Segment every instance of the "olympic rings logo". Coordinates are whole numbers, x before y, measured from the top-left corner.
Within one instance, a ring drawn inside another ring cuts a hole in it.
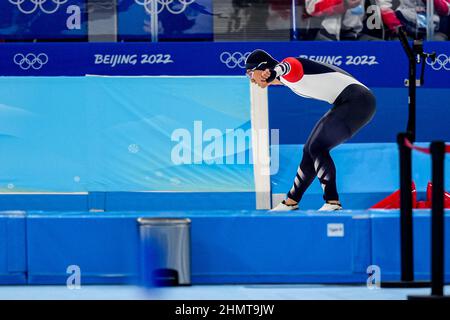
[[[48,0],[9,0],[10,4],[16,5],[20,12],[24,14],[31,14],[35,12],[39,9],[43,12],[47,14],[53,14],[59,9],[61,5],[67,2],[69,0],[49,0],[50,5],[46,5]],[[26,5],[23,4],[26,3]]]
[[[152,14],[156,13],[157,14],[161,13],[166,8],[170,13],[175,14],[180,14],[184,12],[188,6],[196,0],[135,0],[136,4],[143,6],[148,14]]]
[[[41,53],[36,55],[32,53],[30,53],[26,55],[19,53],[14,56],[13,60],[15,64],[19,66],[23,70],[27,70],[31,68],[35,70],[39,70],[40,69],[47,63],[49,59],[47,55],[43,53]]]
[[[244,69],[246,60],[251,53],[251,52],[242,53],[240,52],[236,52],[232,53],[228,52],[223,52],[220,56],[220,61],[225,64],[228,68],[233,69],[237,67]]]
[[[439,54],[434,61],[429,60],[429,58],[426,59],[426,63],[431,66],[432,69],[437,71],[443,69],[449,71],[450,69],[450,57],[444,54]]]

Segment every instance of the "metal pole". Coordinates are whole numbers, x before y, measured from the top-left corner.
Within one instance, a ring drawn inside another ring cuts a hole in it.
[[[298,40],[297,24],[296,13],[296,0],[292,0],[291,10],[292,12],[292,32],[291,39],[294,40]]]
[[[445,300],[450,301],[450,297],[444,295],[444,266],[445,262],[444,251],[445,230],[444,221],[444,171],[445,149],[445,143],[442,141],[433,141],[430,146],[430,148],[432,159],[432,179],[433,185],[432,200],[431,233],[431,295],[413,296],[408,296],[408,300]]]
[[[405,146],[404,142],[405,138],[411,138],[409,133],[399,133],[397,137],[397,141],[399,149],[400,159],[400,219],[401,249],[401,281],[410,282],[414,280],[414,269],[413,246],[413,226],[412,203],[412,153],[411,149]]]
[[[400,180],[400,241],[401,275],[401,280],[396,282],[382,282],[380,287],[387,288],[422,288],[431,286],[429,281],[414,281],[414,260],[413,225],[413,208],[412,185],[412,150],[405,145],[405,138],[411,141],[411,133],[407,132],[408,133],[399,133],[397,137],[397,142],[399,150]]]
[[[414,142],[416,137],[416,72],[417,54],[416,50],[421,48],[420,42],[414,41],[412,49],[409,45],[408,38],[406,33],[403,29],[399,29],[399,38],[402,46],[408,58],[409,63],[408,86],[408,116],[407,131],[411,134],[410,139],[411,142]]]
[[[430,149],[432,157],[432,181],[433,185],[432,202],[432,224],[431,265],[432,295],[435,296],[443,296],[444,280],[444,169],[445,147],[445,143],[441,141],[435,141],[431,143]]]
[[[408,114],[407,133],[398,133],[397,140],[399,149],[400,167],[400,195],[401,253],[401,281],[409,282],[414,280],[413,238],[412,194],[412,150],[405,146],[404,140],[407,139],[414,143],[415,137],[416,89],[416,62],[414,53],[408,45],[406,34],[400,33],[403,37],[401,40],[408,57],[409,63],[408,92]]]
[[[158,42],[159,38],[159,30],[158,11],[158,3],[156,0],[152,0],[150,3],[151,11],[150,20],[151,18],[151,36],[152,42]]]
[[[408,104],[409,114],[407,126],[407,130],[410,134],[410,141],[415,143],[416,133],[416,60],[409,60],[409,77],[408,81],[409,86],[408,97]]]

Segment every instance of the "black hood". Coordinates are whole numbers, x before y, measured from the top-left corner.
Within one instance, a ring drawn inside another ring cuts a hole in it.
[[[263,50],[257,49],[256,49],[247,58],[245,67],[248,71],[248,69],[262,70],[269,69],[273,69],[279,62],[276,60],[269,54]]]

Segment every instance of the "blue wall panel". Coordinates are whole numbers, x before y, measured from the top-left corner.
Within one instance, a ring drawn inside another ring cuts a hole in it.
[[[332,106],[327,103],[299,97],[286,87],[274,87],[269,89],[269,124],[271,129],[280,129],[280,144],[301,144],[305,143],[314,125],[327,111]],[[354,143],[396,142],[397,133],[406,129],[408,114],[408,88],[384,88],[376,87],[372,88],[377,100],[377,111],[372,121],[352,138],[348,141]],[[436,88],[431,89],[419,88],[417,94],[417,142],[428,142],[434,140],[441,140],[450,141],[450,130],[448,130],[448,108],[444,107],[443,101],[447,101],[450,94],[450,89]]]
[[[117,211],[158,211],[162,209],[171,210],[209,210],[213,202],[215,210],[233,210],[231,209],[249,210],[255,208],[255,192],[90,192],[86,194],[19,194],[0,193],[0,211],[4,210],[49,211],[83,211],[94,210]]]
[[[118,75],[244,75],[244,61],[249,52],[258,48],[268,51],[277,59],[281,60],[290,56],[300,56],[321,62],[328,62],[342,68],[370,87],[383,88],[404,88],[404,81],[408,72],[408,63],[400,43],[396,41],[343,41],[339,42],[305,41],[294,41],[290,42],[186,42],[182,44],[174,42],[144,43],[68,43],[2,44],[0,55],[0,75],[9,76],[83,76],[87,74]],[[448,55],[450,43],[445,41],[439,42],[424,42],[426,52],[434,51],[438,54],[442,54],[440,62],[427,63],[425,88],[450,88],[450,78],[443,62]],[[30,53],[36,55],[43,53],[48,58],[44,64],[34,60],[33,67],[27,66],[27,61],[14,59],[17,54],[26,55]]]
[[[25,214],[24,212],[0,212],[0,284],[21,284],[26,283],[27,279],[26,275],[27,271],[26,231]]]

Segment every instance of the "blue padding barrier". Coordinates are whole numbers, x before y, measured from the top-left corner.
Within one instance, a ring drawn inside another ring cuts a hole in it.
[[[23,272],[27,271],[29,284],[65,284],[69,276],[67,268],[75,265],[81,269],[81,283],[136,283],[139,278],[139,234],[137,217],[185,217],[191,219],[192,267],[192,284],[250,283],[365,283],[368,276],[366,272],[368,265],[380,266],[382,280],[394,280],[400,277],[399,211],[372,210],[368,211],[345,211],[338,213],[318,213],[314,211],[303,211],[275,214],[264,211],[155,211],[150,213],[124,212],[100,213],[74,212],[66,213],[30,212],[27,217],[27,258],[24,257],[24,232],[21,233],[20,249],[9,253],[9,261],[14,261],[10,270],[22,270],[22,278],[9,278],[10,282],[14,279],[24,281]],[[416,210],[414,216],[415,266],[417,278],[429,279],[430,247],[430,210]],[[450,211],[446,211],[446,246],[450,245]],[[446,280],[450,281],[450,256],[446,255]],[[0,220],[0,236],[5,234],[3,224],[4,220]],[[22,218],[22,225],[16,225],[24,231],[24,224]],[[27,259],[27,269],[23,268]]]
[[[27,211],[31,210],[54,211],[86,211],[90,209],[88,201],[88,194],[36,194],[16,193],[12,194],[6,193],[0,193],[0,210],[22,210]]]
[[[371,212],[372,220],[372,264],[380,267],[382,281],[400,280],[400,231],[399,211],[393,211],[375,210]],[[414,215],[414,263],[415,279],[420,280],[430,280],[431,258],[431,240],[430,231],[431,227],[430,210],[415,210]],[[449,248],[450,244],[450,210],[446,210],[445,217],[445,248]],[[450,282],[450,253],[448,249],[445,249],[445,276],[446,282]]]
[[[192,258],[193,280],[197,283],[328,283],[364,282],[366,266],[370,261],[370,254],[366,249],[370,239],[361,239],[361,233],[369,233],[370,224],[367,217],[358,216],[362,213],[346,214],[330,214],[318,215],[313,213],[276,215],[252,212],[247,214],[234,215],[230,218],[216,217],[204,217],[193,219],[192,232],[193,257]],[[332,236],[327,234],[330,228],[342,228],[342,235]]]
[[[28,279],[30,284],[65,284],[69,276],[67,272],[68,266],[79,266],[83,283],[129,283],[136,279],[137,273],[138,251],[138,232],[136,219],[129,215],[124,214],[114,215],[110,214],[106,215],[85,213],[32,213],[28,215],[27,222]]]
[[[0,212],[0,284],[23,284],[27,282],[26,274],[27,270],[26,245],[26,237],[25,214],[24,212]]]
[[[0,210],[53,211],[85,211],[92,210],[115,211],[160,211],[161,209],[168,210],[209,210],[214,203],[214,210],[250,210],[255,208],[255,192],[91,192],[84,194],[17,194],[0,193]]]
[[[138,78],[122,77],[58,77],[46,78],[0,77],[0,120],[3,124],[0,130],[0,147],[8,151],[8,157],[0,157],[0,166],[3,170],[0,179],[0,191],[5,193],[30,192],[143,191],[214,192],[254,192],[253,166],[250,162],[251,147],[249,81],[244,77],[197,77],[193,78],[147,77]]]
[[[370,254],[366,249],[370,239],[360,237],[370,233],[370,224],[367,216],[356,213],[327,214],[319,215],[308,213],[295,215],[289,214],[275,215],[260,211],[193,211],[184,213],[158,212],[145,214],[129,213],[38,213],[30,213],[28,217],[28,262],[29,284],[65,283],[67,278],[66,269],[71,265],[80,266],[83,283],[117,283],[132,282],[137,280],[138,244],[138,229],[136,219],[140,217],[189,217],[192,221],[192,283],[212,283],[329,282],[362,282],[365,278],[365,267],[370,261]],[[329,228],[343,228],[337,232]],[[327,232],[334,232],[335,236],[328,236]]]
[[[337,170],[337,184],[343,204],[347,209],[367,209],[383,198],[399,188],[398,157],[398,148],[396,144],[391,143],[356,144],[342,144],[331,151]],[[303,145],[279,145],[279,172],[271,177],[272,193],[276,194],[285,193],[291,188],[302,154]],[[431,160],[429,155],[413,152],[413,179],[419,192],[425,192],[427,184],[431,179]],[[301,204],[302,209],[315,209],[323,202],[322,195],[323,191],[317,178],[306,192]],[[450,190],[450,175],[446,175],[445,180],[446,189]],[[450,167],[450,157],[446,157],[446,167]],[[429,144],[418,144],[425,146]]]
[[[210,210],[213,205],[214,210],[250,210],[255,208],[255,192],[177,192],[138,192],[134,193],[126,192],[108,192],[104,194],[104,210],[109,211],[124,211],[128,210],[139,211],[146,211],[175,210],[181,211],[190,210]]]

